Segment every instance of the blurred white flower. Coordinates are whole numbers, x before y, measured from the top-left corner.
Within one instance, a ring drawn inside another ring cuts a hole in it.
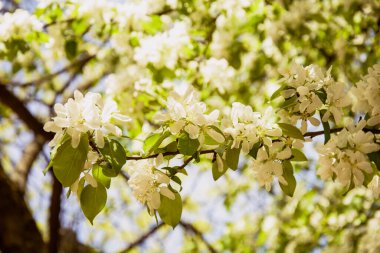
[[[182,51],[186,45],[190,44],[190,38],[188,34],[188,28],[185,22],[176,22],[170,30],[151,36],[140,39],[140,46],[135,49],[134,59],[141,65],[145,67],[148,63],[152,63],[156,68],[161,68],[165,66],[170,69],[173,69],[177,63]]]
[[[226,59],[219,59],[211,58],[201,63],[200,68],[200,72],[204,79],[205,83],[209,83],[215,88],[217,88],[220,93],[223,94],[227,91],[231,90],[233,86],[233,80],[235,75],[235,71],[228,63]]]
[[[37,19],[37,17],[31,14],[27,11],[22,9],[17,9],[14,13],[7,12],[0,15],[0,41],[6,41],[12,38],[21,38],[30,33],[34,31],[42,31],[43,24]]]

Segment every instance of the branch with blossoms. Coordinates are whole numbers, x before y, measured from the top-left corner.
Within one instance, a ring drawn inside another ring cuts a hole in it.
[[[308,161],[302,150],[305,137],[311,139],[319,135],[325,135],[325,142],[317,144],[317,150],[320,155],[317,174],[324,180],[335,180],[347,187],[347,190],[364,185],[379,195],[379,144],[380,122],[378,100],[373,99],[365,103],[356,89],[359,84],[365,87],[374,85],[373,76],[380,78],[380,67],[376,65],[364,79],[368,82],[365,86],[360,82],[348,92],[354,99],[350,98],[343,83],[336,82],[330,74],[313,65],[304,67],[294,64],[281,81],[284,85],[271,96],[275,103],[279,103],[277,111],[268,108],[264,114],[253,111],[252,107],[237,102],[233,103],[230,110],[221,115],[219,110],[208,111],[205,103],[201,102],[198,94],[190,86],[182,93],[173,91],[169,95],[162,111],[157,112],[153,118],[154,123],[161,127],[146,137],[140,155],[127,155],[126,147],[113,137],[123,136],[121,126],[132,120],[119,112],[116,102],[111,99],[102,100],[100,94],[88,92],[84,97],[78,90],[74,94],[74,99],[69,99],[66,104],[56,104],[54,108],[57,114],[52,121],[46,123],[44,129],[55,133],[55,138],[48,144],[54,147],[51,154],[52,159],[47,169],[52,167],[55,175],[62,185],[69,188],[68,194],[74,193],[78,196],[85,216],[92,222],[96,215],[104,208],[112,178],[120,174],[126,177],[136,199],[146,206],[150,215],[155,216],[159,215],[163,222],[174,227],[180,222],[182,211],[182,200],[180,195],[183,176],[188,174],[186,168],[192,161],[199,162],[203,154],[212,164],[212,173],[214,181],[220,179],[229,169],[236,170],[242,167],[242,163],[247,163],[252,169],[259,185],[270,191],[275,178],[286,195],[293,196],[296,186],[293,164]],[[345,116],[344,109],[350,106],[355,113],[365,113],[364,118],[357,122]],[[309,124],[318,126],[322,123],[323,131],[307,132]],[[370,93],[375,87],[379,91],[379,83],[374,83],[378,86],[368,88]],[[178,159],[184,160],[182,164],[178,166]],[[275,114],[279,115],[280,119],[276,121]],[[349,121],[341,126],[344,119]]]

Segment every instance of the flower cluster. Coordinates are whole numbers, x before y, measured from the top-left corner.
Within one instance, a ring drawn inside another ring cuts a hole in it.
[[[370,132],[364,132],[363,129],[366,125],[366,121],[362,120],[355,126],[351,125],[331,137],[331,139],[324,145],[320,145],[317,149],[320,155],[319,160],[320,167],[318,173],[323,180],[331,179],[335,175],[337,181],[346,186],[349,186],[353,182],[355,186],[363,185],[365,177],[365,173],[369,175],[374,172],[367,154],[380,150],[380,145],[374,142],[374,134]]]
[[[128,184],[132,189],[134,196],[142,203],[147,205],[150,214],[153,215],[154,211],[160,207],[160,194],[170,199],[175,199],[175,195],[168,187],[170,182],[170,178],[165,174],[156,168],[160,163],[159,159],[155,159],[155,161],[149,160],[130,161],[128,164],[130,179],[128,180]]]
[[[273,142],[267,149],[263,146],[258,150],[257,157],[253,162],[253,167],[254,173],[257,179],[260,186],[265,186],[266,190],[270,191],[274,175],[278,178],[279,182],[285,185],[289,184],[288,183],[283,176],[283,170],[282,161],[290,158],[292,154],[290,147],[286,145],[282,142]]]
[[[355,112],[359,112],[368,114],[368,120],[367,122],[369,126],[374,126],[380,124],[380,64],[376,64],[371,68],[369,68],[368,73],[364,78],[355,85],[357,86],[352,87],[350,91],[353,97],[353,106],[352,110]]]
[[[205,83],[210,83],[213,87],[217,88],[220,93],[223,94],[227,91],[231,90],[233,83],[233,79],[235,75],[235,71],[228,63],[226,59],[219,59],[211,58],[204,62],[200,66],[200,73],[202,74]],[[223,75],[220,74],[223,73]]]
[[[73,149],[79,145],[81,134],[89,132],[94,135],[96,144],[101,148],[104,146],[104,136],[110,134],[117,136],[122,135],[122,130],[110,121],[113,119],[123,122],[130,121],[130,118],[117,112],[118,111],[116,102],[112,100],[107,100],[104,104],[100,94],[90,92],[85,95],[78,91],[74,91],[74,99],[70,98],[64,105],[59,103],[54,106],[54,109],[57,115],[52,121],[47,122],[44,126],[44,130],[50,132],[55,132],[56,134],[53,140],[49,143],[50,147],[59,144],[65,132],[66,133],[71,136]]]
[[[141,39],[139,47],[135,50],[134,58],[140,65],[145,66],[149,63],[152,63],[154,67],[159,68],[166,67],[170,69],[173,69],[177,63],[180,56],[180,52],[185,46],[189,44],[190,40],[189,36],[187,32],[188,29],[186,23],[182,22],[176,22],[170,30],[151,36]]]
[[[323,121],[327,121],[332,114],[336,123],[341,121],[343,113],[342,109],[350,104],[350,99],[344,91],[345,87],[343,83],[337,82],[331,77],[330,68],[325,74],[319,66],[311,65],[305,67],[295,64],[293,64],[289,71],[282,73],[285,86],[281,94],[285,100],[282,111],[285,117],[291,119],[292,123],[294,123],[298,120],[302,120],[301,127],[301,132],[304,133],[307,131],[307,123],[309,120],[311,124],[318,126],[321,122],[316,118],[312,116],[319,110],[326,109],[327,111],[322,119]]]
[[[242,152],[246,154],[252,149],[253,145],[262,140],[266,145],[270,146],[272,142],[270,137],[278,137],[282,135],[282,131],[277,125],[270,121],[271,114],[269,108],[263,117],[259,112],[254,112],[250,106],[246,106],[240,103],[236,102],[232,104],[231,115],[231,124],[224,129],[224,132],[232,137],[233,141],[232,148],[238,148],[242,147]]]
[[[0,41],[6,41],[13,38],[13,39],[22,38],[27,34],[33,31],[41,31],[43,26],[43,25],[35,16],[30,14],[27,10],[17,9],[13,14],[8,12],[3,15],[0,15]]]
[[[218,122],[219,114],[219,110],[213,110],[210,114],[206,114],[207,109],[205,103],[199,101],[198,95],[192,88],[188,88],[185,93],[181,95],[175,92],[171,93],[167,101],[167,111],[157,113],[154,118],[158,123],[162,123],[168,126],[171,133],[175,135],[179,133],[183,130],[188,133],[191,139],[199,139],[202,144],[205,137],[203,133],[207,133],[212,138],[219,143],[225,142],[224,136],[213,128],[208,126],[213,126]]]

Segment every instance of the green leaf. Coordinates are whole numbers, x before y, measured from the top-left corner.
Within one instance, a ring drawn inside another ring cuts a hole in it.
[[[163,24],[164,24],[160,16],[156,15],[152,15],[150,18],[150,20],[142,22],[142,27],[145,32],[149,34],[155,34],[161,30],[162,30]]]
[[[281,86],[279,89],[278,89],[271,95],[270,100],[273,100],[281,95],[281,92],[285,89],[286,85]]]
[[[54,174],[58,180],[64,187],[68,187],[72,185],[78,178],[84,166],[87,156],[89,143],[88,142],[88,138],[86,134],[82,134],[80,142],[77,148],[74,149],[71,145],[71,138],[68,138],[58,149],[52,161],[53,170]]]
[[[76,57],[77,53],[77,42],[75,40],[71,39],[65,42],[65,52],[68,59],[70,60]]]
[[[50,160],[50,161],[46,167],[44,168],[43,173],[45,176],[46,174],[49,170],[51,167],[52,169],[53,161],[53,160]]]
[[[217,142],[214,138],[209,135],[207,131],[206,130],[204,135],[205,137],[204,144],[207,145],[219,145],[222,143]],[[224,134],[218,127],[211,125],[212,126],[208,126],[208,128],[212,129],[216,132],[218,133],[225,138]]]
[[[293,105],[297,104],[298,97],[297,96],[293,96],[290,98],[285,100],[279,107],[284,109],[290,107],[295,106]]]
[[[125,151],[123,147],[118,141],[114,140],[109,140],[105,139],[105,143],[104,147],[100,149],[100,151],[106,160],[107,162],[99,165],[103,168],[103,172],[106,176],[111,177],[116,177],[119,173],[123,165],[125,164],[126,160],[126,155]]]
[[[303,152],[298,149],[294,149],[293,147],[292,152],[292,156],[294,156],[290,159],[293,161],[308,161],[306,156],[305,156]]]
[[[182,182],[180,178],[176,176],[173,176],[172,178],[171,176],[171,180],[175,182],[179,185],[181,186],[182,184]]]
[[[170,132],[168,131],[166,131],[162,133],[156,133],[149,136],[147,138],[144,143],[144,144],[143,148],[145,153],[149,154],[160,146],[161,143],[169,136],[170,136]]]
[[[238,169],[238,165],[240,152],[240,147],[239,149],[233,148],[228,148],[226,151],[226,160],[227,166],[233,170],[237,170]]]
[[[212,164],[212,173],[214,181],[216,181],[223,175],[224,175],[228,168],[228,167],[225,162],[224,160],[223,163],[223,167],[222,171],[219,171],[218,165],[216,161]]]
[[[323,104],[325,104],[327,99],[327,94],[325,90],[323,89],[319,89],[321,90],[316,91],[316,94],[319,98]]]
[[[111,178],[106,176],[103,172],[101,167],[98,165],[96,163],[93,167],[92,172],[93,177],[100,183],[108,189],[110,188]]]
[[[181,154],[186,155],[192,156],[198,149],[200,145],[198,139],[191,139],[187,133],[183,133],[179,136],[178,143],[178,149]]]
[[[177,143],[178,142],[174,141],[172,142],[165,147],[164,150],[167,152],[175,152],[179,149],[177,147]]]
[[[330,131],[330,126],[328,122],[329,121],[325,122],[322,120],[323,116],[326,112],[326,110],[321,110],[320,112],[320,116],[324,131],[324,144],[325,144],[329,141],[331,136]]]
[[[283,162],[283,176],[285,179],[287,183],[287,185],[282,184],[281,182],[279,183],[282,190],[285,194],[291,197],[293,196],[296,186],[296,182],[295,178],[293,174],[293,167],[290,161],[286,160],[284,161]]]
[[[77,194],[78,198],[80,198],[80,196],[82,192],[82,191],[84,188],[85,181],[85,177],[83,177],[79,180]]]
[[[90,185],[87,185],[82,191],[80,197],[80,202],[83,213],[90,222],[92,225],[94,219],[100,212],[104,207],[106,203],[107,199],[107,195],[106,188],[101,184],[97,184],[99,185],[95,188]]]
[[[176,199],[172,200],[162,195],[161,196],[161,203],[158,212],[163,222],[173,227],[174,228],[179,222],[181,218],[182,212],[182,200],[180,194],[176,192],[175,194],[175,198]]]
[[[74,19],[72,23],[72,27],[76,35],[82,35],[88,28],[88,23],[86,19]]]
[[[278,123],[279,126],[282,130],[284,135],[298,139],[304,140],[304,137],[299,129],[292,125],[285,123]]]
[[[71,188],[69,188],[66,194],[66,199],[68,199],[70,197],[71,193]]]
[[[369,153],[368,156],[371,161],[376,165],[378,171],[379,169],[380,171],[380,151],[376,151],[378,152]]]
[[[260,142],[258,142],[254,144],[252,148],[248,154],[255,159],[257,158],[257,154],[259,149],[260,148],[262,143]]]

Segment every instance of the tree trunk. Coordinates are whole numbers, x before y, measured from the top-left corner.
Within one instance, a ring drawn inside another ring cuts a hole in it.
[[[37,227],[32,215],[27,205],[26,204],[22,193],[16,185],[7,177],[1,164],[0,165],[0,250],[4,253],[18,253],[45,252],[45,246],[40,232]]]

